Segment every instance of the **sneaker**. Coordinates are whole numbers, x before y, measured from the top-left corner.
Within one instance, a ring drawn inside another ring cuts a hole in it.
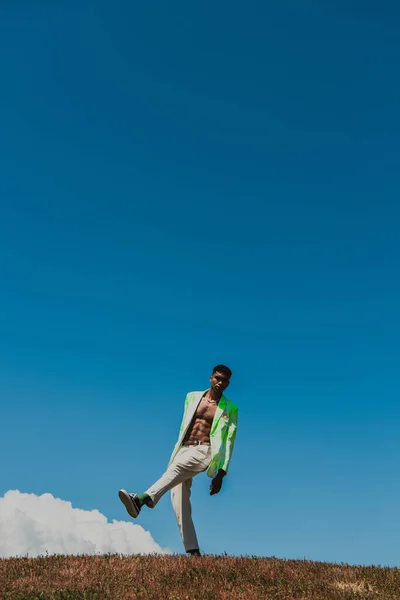
[[[139,515],[141,508],[138,498],[138,494],[130,494],[123,489],[121,489],[118,494],[120,499],[124,505],[128,513],[131,517],[135,518]]]
[[[191,556],[201,556],[201,554],[199,550],[200,549],[194,549],[192,550],[188,550],[187,553]]]

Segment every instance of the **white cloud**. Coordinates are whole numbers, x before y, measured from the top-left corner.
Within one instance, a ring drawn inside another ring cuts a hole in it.
[[[89,511],[73,508],[71,502],[61,500],[48,493],[38,496],[34,494],[21,493],[17,490],[9,490],[0,500],[0,557],[27,556],[31,557],[47,554],[81,554],[114,553],[127,554],[168,553],[169,549],[163,549],[155,542],[150,533],[137,524],[115,520],[111,523],[97,510]]]

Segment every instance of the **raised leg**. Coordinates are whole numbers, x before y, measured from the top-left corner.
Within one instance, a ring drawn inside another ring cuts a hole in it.
[[[146,503],[149,508],[154,508],[160,499],[167,491],[171,490],[176,486],[191,478],[195,475],[207,469],[211,456],[209,447],[205,446],[200,446],[196,447],[184,447],[180,450],[175,459],[167,469],[160,479],[155,482],[145,493],[152,499]]]

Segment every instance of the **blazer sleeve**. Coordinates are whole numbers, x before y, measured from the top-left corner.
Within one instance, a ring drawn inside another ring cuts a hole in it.
[[[229,425],[227,436],[226,446],[225,459],[222,469],[228,474],[229,465],[231,457],[233,452],[236,436],[237,427],[238,421],[238,409],[236,408],[233,413],[231,417],[231,421]]]

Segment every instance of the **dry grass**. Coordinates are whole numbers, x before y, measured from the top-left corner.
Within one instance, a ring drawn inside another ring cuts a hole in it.
[[[178,555],[174,556],[135,556],[105,555],[101,556],[51,556],[32,559],[24,558],[0,559],[0,600],[7,600],[213,600],[262,600],[400,600],[400,569],[393,568],[352,566],[297,560],[284,560],[269,558],[214,556],[190,557]]]
[[[338,581],[334,583],[338,589],[345,590],[350,590],[354,592],[358,595],[368,593],[374,593],[376,597],[378,594],[377,590],[366,581],[350,582]]]

